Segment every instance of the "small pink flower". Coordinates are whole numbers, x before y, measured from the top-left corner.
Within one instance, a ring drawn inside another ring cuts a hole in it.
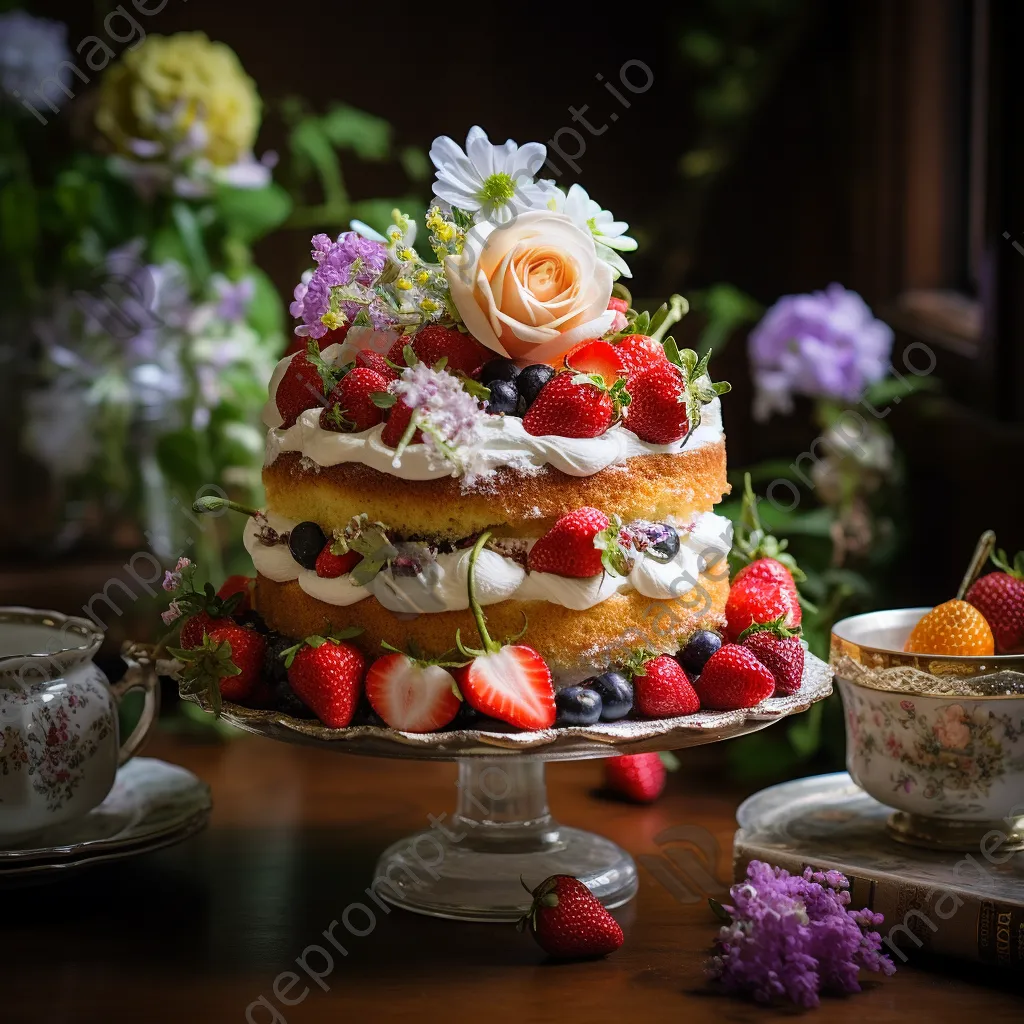
[[[182,612],[177,601],[172,601],[167,610],[162,613],[161,617],[165,625],[170,626],[181,617]]]
[[[907,712],[913,712],[915,709],[914,703],[909,700],[900,700],[900,708]]]

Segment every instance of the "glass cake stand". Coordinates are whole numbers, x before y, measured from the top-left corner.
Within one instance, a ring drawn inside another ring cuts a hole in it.
[[[728,712],[703,712],[672,719],[627,721],[538,731],[458,730],[429,734],[411,734],[369,725],[332,730],[314,721],[295,719],[276,711],[258,711],[225,702],[222,719],[241,730],[272,739],[353,754],[401,759],[458,762],[457,805],[453,817],[429,818],[432,827],[397,841],[380,855],[372,889],[389,903],[416,913],[459,920],[488,922],[516,920],[531,903],[522,880],[534,886],[553,873],[579,877],[609,909],[623,905],[637,893],[638,879],[635,863],[628,853],[604,837],[558,823],[549,812],[544,770],[547,761],[577,760],[705,745],[755,732],[806,709],[832,692],[832,675],[828,665],[808,653],[800,691],[788,697],[770,698],[754,709]],[[125,652],[161,675],[174,676],[175,662],[152,663],[145,646],[133,644]],[[182,695],[209,711],[205,696]]]

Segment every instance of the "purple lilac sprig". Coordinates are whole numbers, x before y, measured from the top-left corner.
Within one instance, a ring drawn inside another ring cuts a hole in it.
[[[894,335],[890,327],[876,318],[859,294],[834,283],[823,291],[781,297],[767,312],[750,334],[748,343],[753,375],[757,390],[754,406],[755,418],[764,421],[775,412],[790,412],[794,394],[853,402],[858,401],[867,386],[882,379],[887,371]]]
[[[877,929],[884,917],[869,910],[850,911],[849,881],[838,871],[813,872],[808,868],[799,876],[755,859],[747,867],[747,880],[730,888],[733,905],[720,908],[731,920],[718,932],[717,954],[707,968],[708,976],[721,982],[727,992],[747,995],[762,1003],[784,998],[804,1007],[816,1007],[822,991],[846,993],[861,991],[857,973],[862,969],[890,975],[896,970],[890,958],[881,952],[881,937]]]
[[[421,361],[403,371],[399,379],[389,389],[414,411],[406,432],[396,449],[395,464],[399,466],[402,453],[417,430],[421,430],[430,465],[435,466],[446,463],[454,468],[469,469],[464,464],[462,456],[477,438],[484,414],[475,398],[466,391],[458,378],[443,370],[434,369]]]
[[[385,304],[380,301],[374,289],[387,260],[387,248],[382,244],[351,231],[341,234],[336,242],[325,234],[316,234],[312,240],[312,256],[317,265],[308,282],[296,288],[292,312],[304,321],[295,330],[296,335],[320,339],[329,329],[323,318],[332,311],[332,289],[341,289],[351,297],[350,301],[335,300],[346,321],[351,324],[363,309],[372,325],[377,330],[387,329],[392,322]]]

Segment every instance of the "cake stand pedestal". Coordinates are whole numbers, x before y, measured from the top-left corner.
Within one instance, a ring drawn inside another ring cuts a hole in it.
[[[377,864],[373,889],[392,904],[417,913],[471,921],[504,921],[521,917],[529,900],[523,884],[533,887],[552,874],[571,874],[585,883],[607,908],[619,907],[634,896],[638,886],[636,865],[626,851],[599,835],[559,824],[551,815],[547,803],[544,762],[541,758],[493,759],[482,758],[459,760],[456,810],[452,818],[431,818],[431,828],[406,837],[385,850]]]
[[[768,698],[755,708],[732,711],[703,711],[671,719],[637,720],[526,732],[500,726],[417,734],[368,725],[331,729],[316,721],[296,719],[277,711],[250,709],[224,701],[221,718],[242,730],[271,739],[352,754],[414,760],[455,761],[459,765],[457,806],[454,815],[429,816],[431,827],[400,840],[381,854],[372,884],[375,895],[397,906],[426,915],[470,921],[508,921],[522,917],[532,901],[523,884],[533,888],[551,874],[569,874],[581,879],[610,909],[624,904],[638,891],[637,871],[631,856],[606,838],[556,823],[548,809],[544,773],[545,763],[685,748],[718,742],[754,732],[804,710],[833,692],[830,666],[808,653],[800,691],[789,696]],[[128,644],[124,653],[162,676],[173,677],[180,666],[175,661],[154,663],[146,646]],[[206,695],[182,695],[209,711]]]

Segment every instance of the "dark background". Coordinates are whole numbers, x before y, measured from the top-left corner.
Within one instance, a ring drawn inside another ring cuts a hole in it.
[[[389,119],[400,142],[426,147],[440,133],[462,139],[470,125],[481,124],[495,140],[551,140],[579,108],[594,125],[619,112],[603,134],[588,138],[579,179],[597,200],[632,225],[642,250],[632,258],[634,296],[653,300],[727,281],[767,306],[782,294],[814,290],[836,280],[857,291],[897,329],[896,367],[906,346],[924,340],[935,354],[944,395],[894,407],[888,420],[907,459],[905,494],[912,529],[898,564],[891,603],[932,603],[952,594],[978,533],[991,526],[1009,550],[1024,548],[1020,477],[1024,462],[1024,260],[1002,233],[1024,240],[1022,133],[1024,100],[1013,48],[1024,38],[1024,5],[1014,0],[691,0],[667,8],[537,4],[301,5],[170,0],[160,13],[140,20],[148,34],[198,29],[232,46],[259,87],[268,112],[256,153],[283,146],[283,126],[272,112],[281,99],[298,93],[320,108],[337,99]],[[794,458],[815,436],[806,407],[765,427],[752,424],[744,339],[740,334],[715,361],[715,375],[736,385],[725,409],[732,468],[772,456]],[[257,255],[286,297],[308,260],[308,232],[289,231],[262,242]],[[642,60],[654,75],[653,85],[625,110],[595,76],[614,82],[625,61]],[[66,20],[72,45],[94,29],[91,5],[64,0],[36,5],[35,13]],[[367,165],[348,172],[356,196],[401,191],[401,182],[382,179],[380,167]],[[700,178],[684,172],[686,153],[709,146],[719,154],[720,170]],[[17,471],[4,464],[3,518],[17,522]],[[707,40],[718,41],[718,56],[708,64]],[[24,564],[15,544],[7,562]]]

